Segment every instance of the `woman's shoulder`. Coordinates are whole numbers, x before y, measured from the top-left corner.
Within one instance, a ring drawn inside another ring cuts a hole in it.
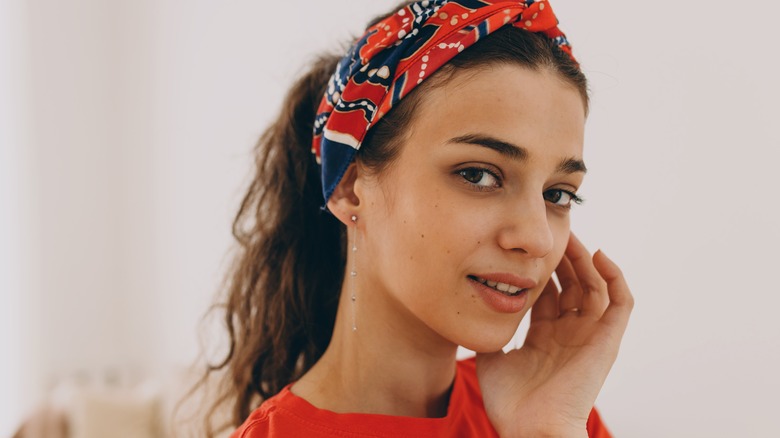
[[[407,436],[449,436],[453,437],[482,436],[488,437],[497,436],[484,409],[481,392],[477,377],[475,357],[457,361],[457,372],[450,400],[447,417],[427,419],[364,414],[338,414],[317,408],[291,392],[289,385],[277,394],[263,402],[230,437],[239,438],[301,436],[303,430],[308,437],[321,437],[344,436],[356,437]],[[611,437],[602,423],[598,414],[594,408],[588,422],[588,435],[592,438],[607,438]]]
[[[447,417],[443,418],[417,418],[367,414],[339,414],[315,407],[292,392],[289,385],[277,394],[263,402],[230,437],[238,438],[299,436],[318,437],[346,436],[355,437],[417,436],[442,436],[455,437],[478,436],[492,437],[496,435],[485,414],[476,374],[475,362],[473,358],[457,362],[457,376],[454,385]]]
[[[271,414],[276,408],[274,400],[275,396],[262,403],[261,406],[254,410],[241,426],[230,435],[230,438],[242,438],[261,437],[272,436],[271,419]]]

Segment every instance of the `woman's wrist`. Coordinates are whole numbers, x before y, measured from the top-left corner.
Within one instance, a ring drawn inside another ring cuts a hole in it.
[[[585,429],[565,430],[537,429],[539,430],[517,431],[506,434],[499,434],[501,438],[588,438],[588,434]]]
[[[528,425],[528,427],[518,428],[512,430],[498,431],[501,438],[588,438],[587,428],[585,424],[581,426],[563,425],[554,425],[546,424],[544,425]]]

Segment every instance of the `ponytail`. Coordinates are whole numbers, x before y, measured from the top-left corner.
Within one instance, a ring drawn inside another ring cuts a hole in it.
[[[311,150],[313,123],[317,106],[339,58],[334,56],[323,56],[314,63],[310,71],[298,80],[289,91],[279,117],[260,138],[255,148],[255,176],[243,200],[233,223],[233,234],[240,246],[227,281],[224,320],[229,336],[229,349],[224,359],[216,365],[210,365],[206,377],[213,372],[222,371],[225,375],[220,395],[208,411],[206,421],[208,433],[212,433],[212,418],[222,405],[231,403],[229,427],[241,424],[255,406],[278,392],[287,384],[297,379],[321,357],[331,338],[344,271],[344,226],[330,214],[320,210],[323,201],[319,169]]]

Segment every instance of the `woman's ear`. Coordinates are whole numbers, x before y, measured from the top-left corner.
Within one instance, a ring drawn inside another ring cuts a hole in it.
[[[360,200],[355,191],[355,185],[358,175],[357,165],[354,162],[350,164],[339,183],[334,190],[327,203],[328,210],[344,224],[350,226],[353,222],[351,218],[354,215],[358,215]]]

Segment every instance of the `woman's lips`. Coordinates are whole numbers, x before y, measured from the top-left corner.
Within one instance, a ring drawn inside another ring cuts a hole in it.
[[[537,284],[531,280],[509,275],[513,278],[505,277],[499,277],[510,282],[501,281],[497,281],[498,276],[494,275],[488,275],[487,278],[482,276],[472,275],[468,277],[470,283],[483,299],[488,306],[500,313],[517,313],[521,311],[525,308],[528,298],[528,290]],[[504,291],[488,285],[495,282],[495,285],[504,289],[510,287],[508,291]],[[510,295],[509,290],[515,292]],[[486,285],[485,282],[491,282]]]
[[[475,274],[468,276],[471,278],[490,287],[510,294],[514,294],[524,289],[530,289],[536,287],[536,282],[528,278],[521,277],[514,274],[506,273],[486,273],[484,274]]]

